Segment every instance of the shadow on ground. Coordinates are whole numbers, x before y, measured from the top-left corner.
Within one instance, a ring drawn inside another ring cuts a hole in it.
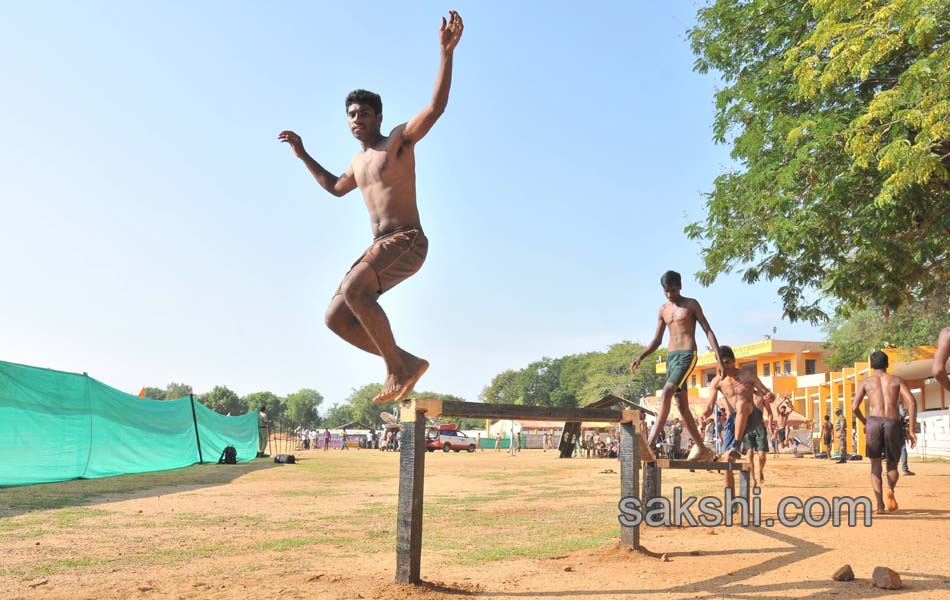
[[[686,598],[709,597],[743,600],[754,598],[785,598],[792,589],[798,596],[804,593],[809,598],[830,598],[850,600],[881,597],[907,593],[928,592],[934,597],[944,593],[950,584],[950,575],[910,572],[902,573],[903,587],[899,590],[884,590],[873,587],[869,574],[859,573],[854,581],[840,582],[832,580],[830,571],[823,577],[802,581],[759,584],[750,582],[752,579],[773,570],[785,570],[792,564],[832,551],[827,547],[767,528],[748,529],[777,543],[767,548],[760,547],[711,552],[701,551],[703,556],[715,555],[727,560],[732,557],[734,564],[745,566],[714,577],[659,589],[581,589],[544,592],[532,591],[519,592],[508,590],[499,591],[483,590],[475,591],[438,582],[422,582],[423,589],[451,596],[491,598],[513,598],[524,597],[555,598],[614,597],[621,598],[662,594]],[[763,561],[753,562],[755,555],[764,553],[780,553]],[[933,518],[936,514],[950,511],[919,511]],[[688,552],[679,552],[666,555],[671,557],[691,554]]]
[[[198,464],[183,468],[163,471],[122,475],[96,479],[80,479],[61,482],[4,488],[0,488],[0,517],[8,518],[36,511],[84,506],[106,500],[143,498],[227,484],[246,474],[266,469],[284,467],[289,465],[275,464],[271,459],[259,459],[253,461],[231,465],[212,463]]]

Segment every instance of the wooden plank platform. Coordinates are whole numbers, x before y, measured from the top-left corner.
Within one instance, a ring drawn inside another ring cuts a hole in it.
[[[620,486],[621,498],[638,496],[640,465],[640,449],[645,447],[645,433],[644,412],[638,409],[619,410],[606,408],[559,408],[498,404],[489,404],[419,398],[402,401],[400,413],[400,469],[397,514],[397,548],[396,583],[418,584],[421,580],[421,562],[424,488],[425,438],[425,417],[507,418],[571,422],[596,421],[620,423]],[[639,527],[620,523],[621,544],[632,549],[639,548]]]
[[[704,470],[709,471],[713,470],[722,471],[748,471],[750,468],[750,464],[746,462],[711,462],[680,460],[666,459],[657,459],[655,462],[657,467],[665,469],[675,469]]]
[[[402,402],[403,410],[417,410],[425,413],[427,417],[456,417],[473,418],[522,419],[544,421],[596,421],[618,423],[629,421],[631,417],[629,413],[641,411],[631,409],[619,410],[608,408],[573,408],[496,404],[428,399],[411,399]]]

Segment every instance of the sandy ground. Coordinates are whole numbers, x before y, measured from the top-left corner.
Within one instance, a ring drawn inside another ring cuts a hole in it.
[[[899,512],[874,518],[871,527],[641,527],[641,542],[648,553],[629,552],[618,544],[619,463],[614,460],[556,460],[551,452],[525,451],[516,457],[494,452],[427,454],[422,586],[394,585],[396,505],[398,454],[354,450],[297,452],[298,465],[277,465],[264,459],[241,465],[206,465],[170,472],[0,490],[0,598],[34,599],[169,598],[317,598],[321,599],[562,598],[871,598],[895,594],[911,598],[950,598],[950,463],[936,462],[912,464],[916,477],[902,477],[898,487]],[[870,496],[867,461],[839,465],[813,459],[782,457],[769,463],[761,496],[763,517],[773,517],[780,497]],[[663,486],[668,496],[675,485],[694,495],[721,495],[721,475],[705,472],[665,471]],[[897,592],[874,589],[869,580],[876,565],[898,570],[905,586]],[[833,582],[831,574],[848,563],[858,578],[851,582]]]

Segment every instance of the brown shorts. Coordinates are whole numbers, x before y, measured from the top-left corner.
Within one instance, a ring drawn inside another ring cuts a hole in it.
[[[378,293],[382,294],[418,271],[421,267],[427,255],[428,241],[421,228],[417,226],[402,228],[375,238],[373,244],[352,264],[351,269],[361,263],[366,263],[372,268],[378,279]],[[336,293],[341,294],[342,282]]]
[[[866,427],[866,454],[869,459],[884,458],[892,462],[900,461],[901,451],[904,444],[902,423],[900,419],[891,419],[880,417],[868,416]]]

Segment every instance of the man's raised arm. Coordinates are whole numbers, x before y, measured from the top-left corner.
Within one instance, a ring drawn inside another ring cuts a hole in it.
[[[431,103],[405,124],[403,135],[408,143],[414,144],[424,137],[443,113],[447,105],[451,83],[454,50],[460,39],[463,29],[463,23],[459,14],[453,9],[447,22],[444,16],[439,34],[441,53],[441,60]]]
[[[333,175],[323,167],[305,151],[301,137],[292,131],[282,131],[277,138],[283,143],[288,143],[292,148],[295,155],[302,160],[307,168],[318,183],[328,192],[338,197],[342,196],[358,187],[351,167],[340,177]]]

